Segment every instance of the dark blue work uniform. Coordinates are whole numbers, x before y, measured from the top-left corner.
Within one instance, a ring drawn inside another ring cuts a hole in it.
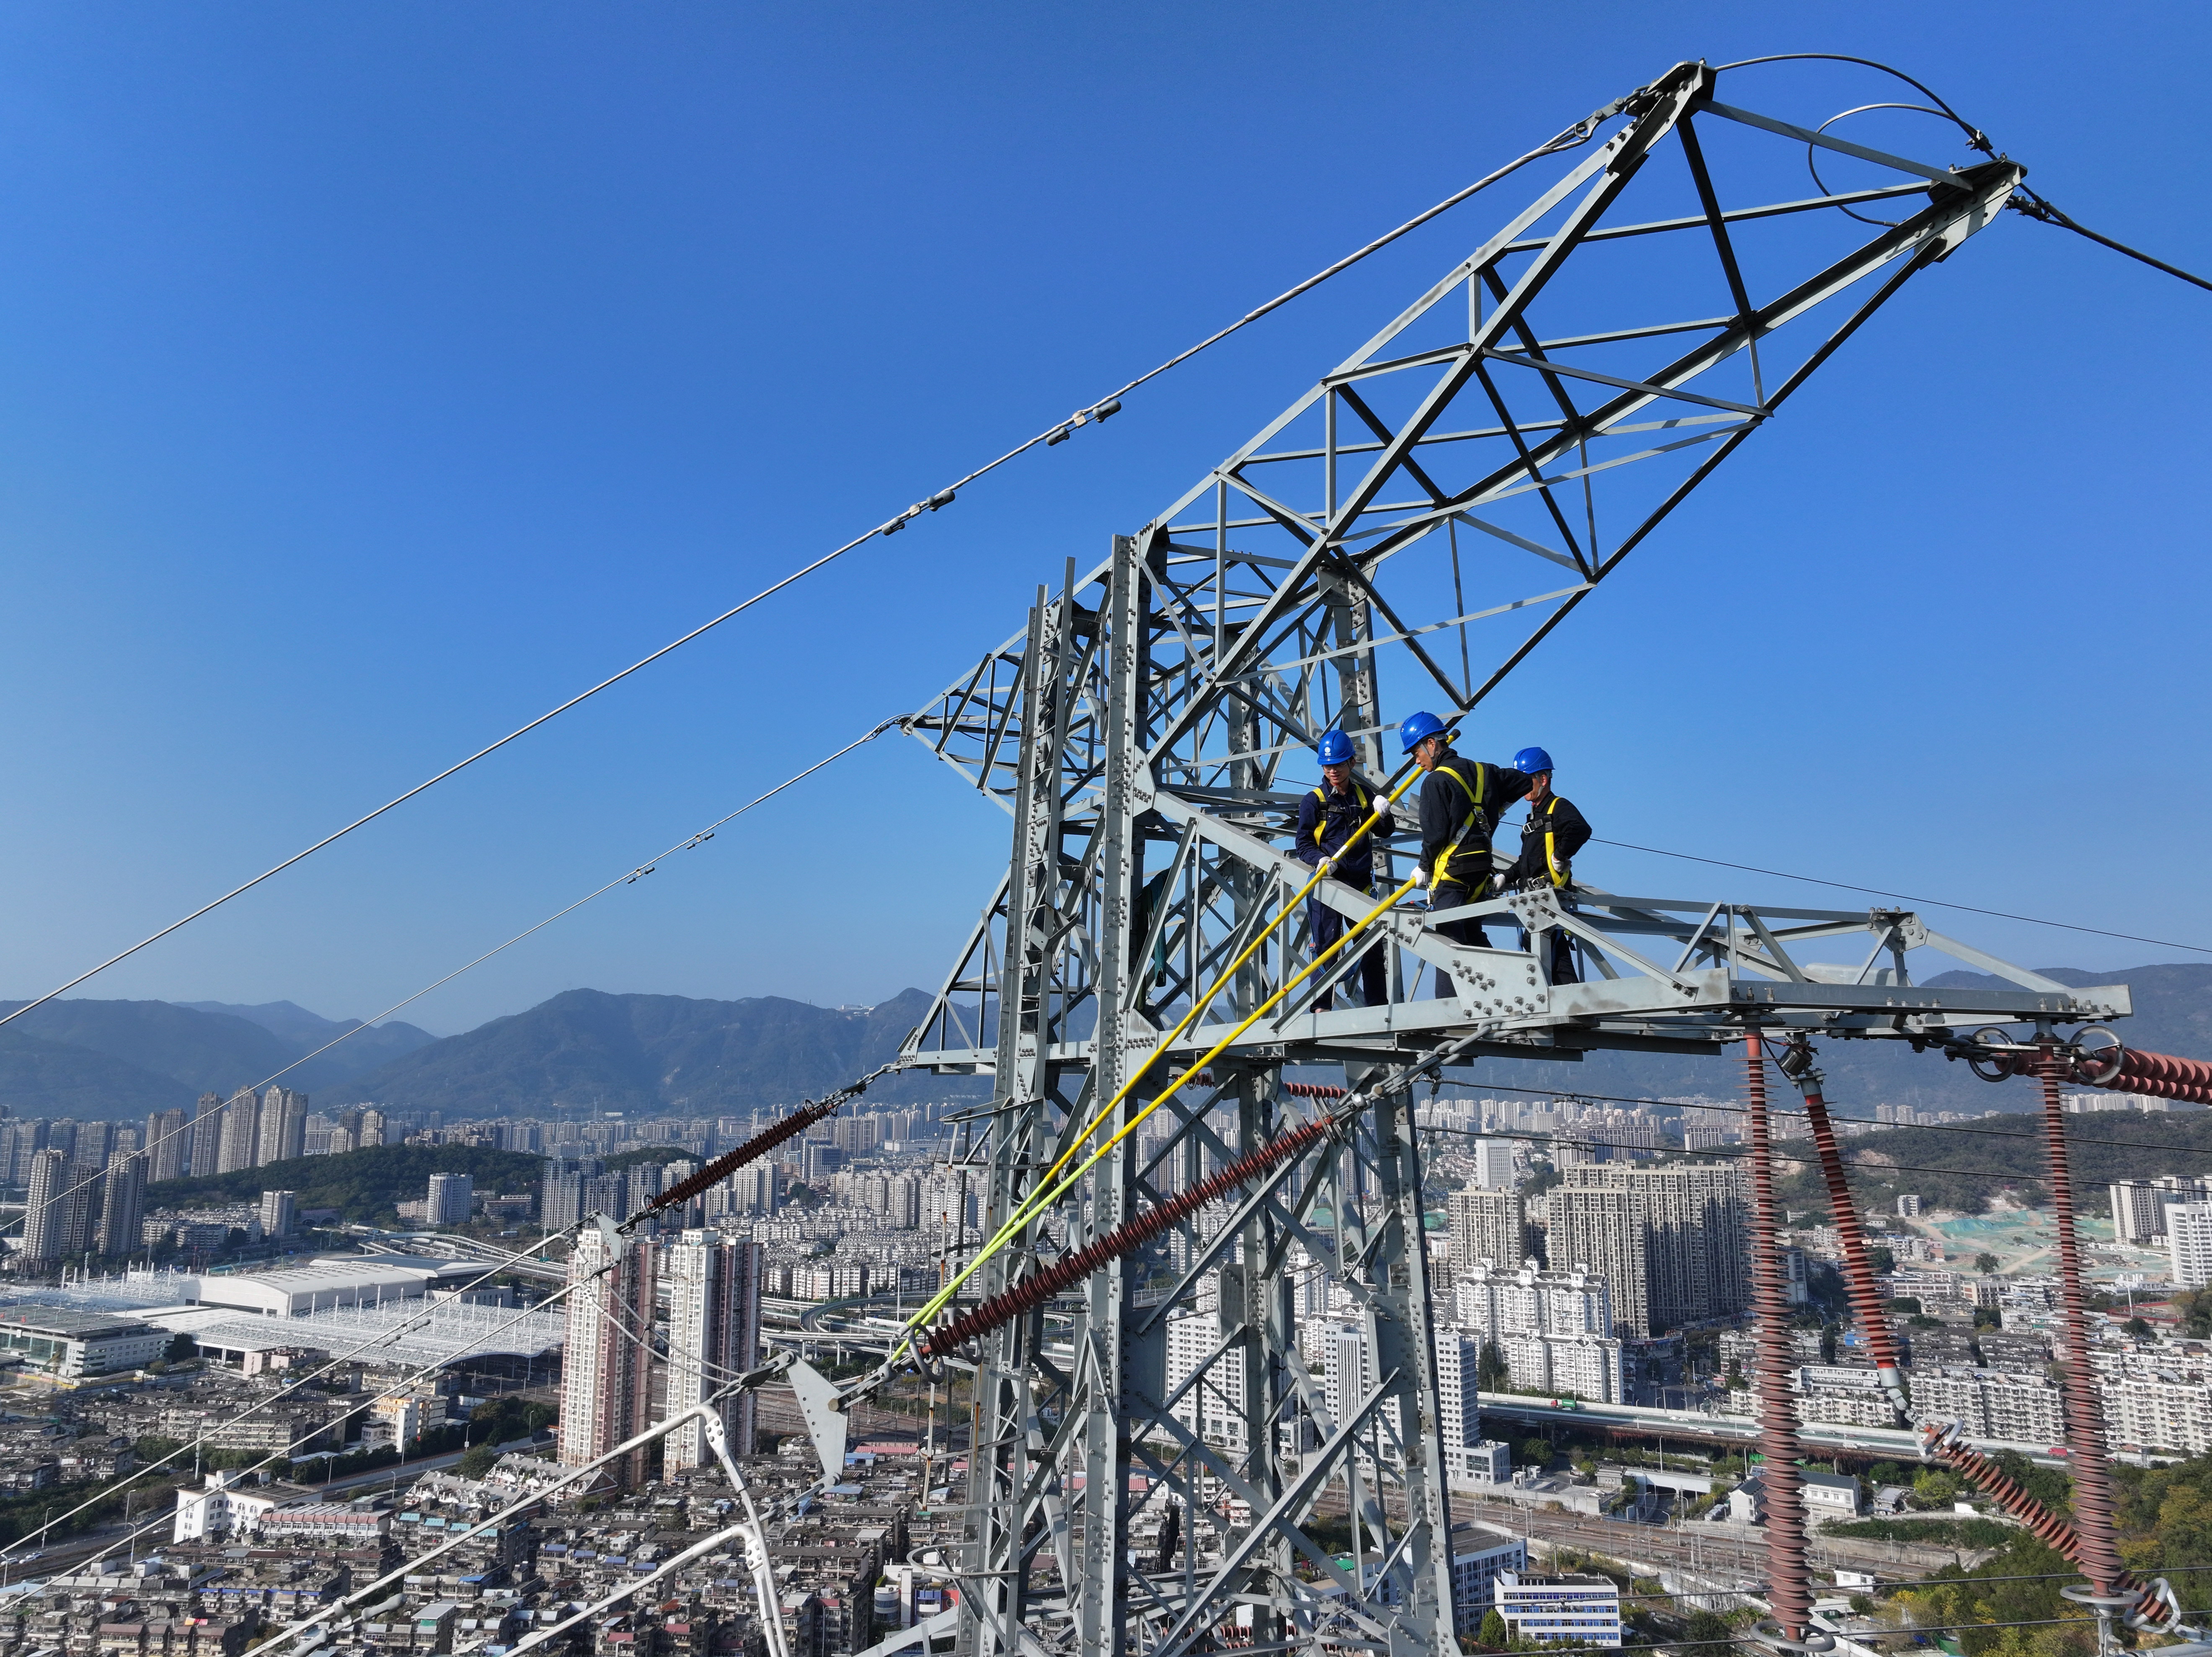
[[[1523,824],[1522,852],[1507,877],[1508,885],[1516,889],[1552,888],[1564,908],[1573,909],[1571,858],[1591,839],[1592,830],[1586,819],[1572,804],[1553,793],[1540,804],[1532,804]],[[1548,934],[1551,940],[1549,981],[1557,984],[1578,981],[1572,938],[1564,930],[1552,929]]]
[[[1468,760],[1447,748],[1423,781],[1419,801],[1423,867],[1428,873],[1431,909],[1448,910],[1493,895],[1495,888],[1491,840],[1500,815],[1527,794],[1534,779],[1510,768]],[[1487,948],[1490,942],[1480,920],[1443,924],[1437,930],[1455,942]],[[1439,973],[1439,996],[1454,994],[1449,978]]]
[[[1301,798],[1295,853],[1310,866],[1336,854],[1373,809],[1376,797],[1354,777],[1341,792],[1330,792],[1325,781]],[[1334,877],[1371,895],[1373,877],[1373,850],[1376,836],[1389,832],[1390,822],[1387,806],[1382,817],[1339,862]],[[1387,1001],[1387,966],[1383,948],[1371,946],[1360,962],[1358,973],[1365,1005],[1380,1006]],[[1316,954],[1337,942],[1348,923],[1340,913],[1316,901],[1309,903],[1313,944]],[[1328,1010],[1333,1006],[1333,992],[1325,992],[1312,1003],[1315,1010]],[[1340,957],[1333,957],[1325,973],[1341,964]]]

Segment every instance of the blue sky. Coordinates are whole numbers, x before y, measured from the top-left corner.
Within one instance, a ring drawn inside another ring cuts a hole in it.
[[[2077,218],[2190,267],[2212,269],[2195,83],[2212,25],[2177,6],[1450,6],[173,7],[31,4],[0,18],[0,996],[40,992],[915,499],[1677,60],[1813,49],[1885,58],[1931,82]],[[2206,801],[2201,455],[2211,298],[2059,232],[2008,215],[1875,321],[1549,642],[1498,701],[1488,746],[1545,744],[1605,835],[2212,946],[2199,829]],[[1139,394],[1109,426],[1036,454],[79,992],[303,1004],[332,1016],[368,1015],[934,690],[1019,622],[1029,591],[1146,519],[1476,241],[1514,202],[1509,186]],[[911,744],[889,739],[410,1011],[448,1032],[571,987],[868,1002],[938,977],[1005,857],[1006,822]],[[2104,968],[2200,956],[1934,913],[1936,922],[2017,960]],[[1607,853],[1584,871],[1613,888],[1824,900],[1802,889]],[[1836,108],[1893,95],[1881,83],[1826,71],[1813,87]]]

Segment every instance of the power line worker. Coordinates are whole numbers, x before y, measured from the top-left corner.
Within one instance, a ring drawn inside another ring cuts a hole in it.
[[[1574,911],[1571,858],[1591,839],[1591,828],[1577,807],[1552,791],[1553,762],[1545,750],[1530,746],[1516,754],[1515,768],[1530,778],[1521,851],[1506,879],[1513,889],[1553,889],[1563,909]],[[1550,982],[1578,982],[1573,938],[1562,929],[1551,929]],[[1522,948],[1529,946],[1526,932],[1522,933]]]
[[[1323,782],[1301,798],[1297,826],[1297,856],[1310,866],[1334,859],[1334,877],[1364,894],[1370,894],[1374,876],[1373,853],[1376,839],[1391,832],[1392,816],[1386,804],[1374,827],[1346,852],[1345,844],[1370,816],[1378,798],[1352,775],[1353,749],[1346,734],[1334,728],[1323,734],[1317,750]],[[1380,1006],[1387,1001],[1387,962],[1382,948],[1370,948],[1360,962],[1359,974],[1365,1005]],[[1337,942],[1348,922],[1342,913],[1315,899],[1309,903],[1312,941],[1316,955]],[[1316,1011],[1333,1007],[1334,991],[1323,991],[1312,1004]],[[1333,957],[1330,968],[1341,965]]]
[[[1426,774],[1419,797],[1423,859],[1416,877],[1429,889],[1432,912],[1455,908],[1492,895],[1495,885],[1491,836],[1503,811],[1527,793],[1531,780],[1516,769],[1466,759],[1452,750],[1443,721],[1425,710],[1408,718],[1401,727],[1401,747]],[[1472,918],[1438,926],[1442,935],[1464,944],[1490,947],[1482,920]],[[1439,972],[1439,997],[1455,994],[1448,976]]]

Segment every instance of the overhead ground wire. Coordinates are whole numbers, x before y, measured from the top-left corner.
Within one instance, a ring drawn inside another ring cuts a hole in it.
[[[877,526],[864,531],[359,817],[0,1018],[0,1026],[57,998],[276,876],[774,596],[871,540],[896,533],[915,518],[951,504],[959,491],[1030,450],[1062,442],[1080,427],[1102,422],[1119,409],[1121,398],[1341,273],[1536,159],[1585,143],[1602,122],[1620,111],[1628,100],[1626,96],[1602,106],[1553,138],[1480,179],[1072,415],[1048,426]]]

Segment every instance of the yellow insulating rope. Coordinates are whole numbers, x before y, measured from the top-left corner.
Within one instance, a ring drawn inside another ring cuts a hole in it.
[[[1369,816],[1349,835],[1336,853],[1324,859],[1308,882],[1204,992],[1174,1029],[1161,1039],[1113,1097],[1075,1137],[1040,1179],[1036,1191],[1043,1192],[1068,1161],[1121,1104],[1158,1059],[1193,1026],[1215,997],[1259,948],[1296,912],[1296,908],[1334,868],[1342,855],[1368,835],[1384,813],[1423,773],[1416,764],[1397,785],[1371,807]],[[908,1321],[908,1328],[920,1327],[940,1310],[968,1275],[1029,1223],[1049,1199],[1034,1193],[1018,1208],[966,1269],[917,1311]]]
[[[921,1325],[945,1303],[973,1272],[1004,1245],[1027,1219],[1060,1198],[1190,1079],[1372,923],[1419,884],[1419,875],[1409,877],[1352,926],[1180,1075],[1155,1099],[1062,1180],[1022,1205],[1029,1215],[1017,1217],[908,1323],[908,1346]]]

